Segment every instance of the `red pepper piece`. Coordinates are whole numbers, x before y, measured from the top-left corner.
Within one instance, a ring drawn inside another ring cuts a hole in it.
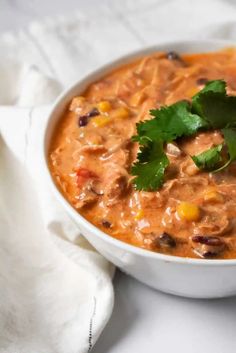
[[[93,172],[89,170],[86,168],[78,168],[76,172],[76,182],[78,187],[84,186],[82,185],[89,179],[93,178],[97,178],[97,175]]]

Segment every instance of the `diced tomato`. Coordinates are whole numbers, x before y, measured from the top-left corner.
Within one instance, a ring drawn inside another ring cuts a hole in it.
[[[97,175],[93,172],[85,168],[78,168],[76,172],[76,182],[78,187],[79,187],[83,186],[85,182],[89,179],[93,178],[97,178]]]

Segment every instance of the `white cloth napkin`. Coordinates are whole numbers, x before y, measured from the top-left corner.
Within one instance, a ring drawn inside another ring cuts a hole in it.
[[[69,229],[70,223],[61,211],[54,205],[54,215],[50,222],[43,221],[40,203],[37,196],[36,188],[41,192],[37,184],[26,170],[27,166],[20,163],[1,139],[0,146],[0,223],[1,227],[0,236],[1,245],[0,250],[0,351],[5,353],[68,352],[88,352],[96,340],[111,314],[113,299],[113,294],[111,282],[111,272],[108,264],[100,255],[95,252],[80,238],[75,246],[58,237],[75,230]],[[50,194],[43,204],[50,213]],[[34,170],[34,174],[40,172],[40,163]],[[43,189],[44,195],[48,194]]]
[[[204,38],[209,37],[234,38],[236,33],[235,10],[230,0],[201,0],[197,1],[179,0],[156,1],[150,0],[126,0],[110,2],[110,6],[100,3],[86,12],[79,12],[68,18],[47,19],[42,23],[34,23],[28,29],[20,31],[16,34],[6,33],[0,40],[0,138],[0,349],[0,353],[82,353],[90,351],[110,316],[113,304],[113,293],[111,281],[113,267],[90,247],[52,197],[45,184],[40,165],[40,132],[47,116],[47,107],[39,107],[51,103],[61,90],[100,65],[128,51],[169,39],[191,37]]]
[[[48,113],[48,107],[33,108],[36,105],[48,103],[57,96],[60,86],[56,81],[43,75],[34,68],[12,64],[8,69],[12,70],[11,75],[0,83],[6,99],[14,99],[19,105],[26,104],[32,108],[0,107],[0,114],[0,255],[0,352],[19,353],[55,353],[88,352],[93,346],[109,318],[113,307],[113,290],[111,280],[114,268],[80,236],[76,227],[53,198],[45,182],[41,166],[42,132]],[[13,97],[6,95],[7,90]]]

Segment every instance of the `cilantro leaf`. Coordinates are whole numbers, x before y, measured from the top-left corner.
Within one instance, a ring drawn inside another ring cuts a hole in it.
[[[227,145],[229,154],[231,161],[236,160],[236,130],[234,129],[226,128],[222,129],[222,130],[224,137],[226,145]]]
[[[137,176],[132,180],[137,190],[153,191],[159,188],[163,185],[165,169],[169,165],[169,161],[163,149],[163,143],[161,140],[151,141],[146,140],[145,145],[141,145],[140,151],[137,156],[138,160],[132,167],[131,174]]]
[[[208,92],[218,93],[224,96],[226,95],[226,85],[225,81],[221,80],[213,80],[215,81],[210,81],[206,83],[205,87],[199,92],[192,97],[192,107],[193,111],[201,116],[204,116],[204,114],[202,110],[202,104],[201,102],[202,96],[206,95],[206,92],[208,95]]]
[[[193,100],[195,100],[197,96],[198,96],[204,93],[211,91],[215,93],[220,93],[225,95],[226,93],[226,82],[223,80],[211,80],[213,81],[208,81],[205,85],[205,87],[193,97]]]
[[[236,126],[236,96],[228,96],[226,93],[226,83],[221,80],[214,80],[216,81],[211,81],[199,92],[192,98],[192,109],[195,113],[200,115],[209,124],[209,128],[218,129],[224,128],[226,126]]]
[[[225,144],[228,150],[228,160],[224,163],[222,152],[223,144],[214,147],[196,156],[192,156],[193,161],[197,165],[199,169],[217,172],[227,167],[232,161],[236,160],[236,96],[228,96],[226,92],[226,83],[222,80],[215,80],[207,83],[203,89],[192,97],[192,104],[185,101],[180,101],[174,104],[151,110],[150,113],[153,117],[153,119],[138,123],[137,126],[137,135],[133,136],[132,140],[139,142],[141,147],[138,156],[138,160],[132,167],[131,173],[137,177],[133,180],[138,190],[148,190],[152,191],[161,187],[164,182],[164,173],[169,161],[163,149],[163,145],[167,142],[173,141],[181,137],[190,136],[195,134],[200,130],[204,130],[221,129],[225,139]]]
[[[201,115],[209,124],[211,128],[216,129],[221,129],[227,126],[236,126],[236,97],[230,96],[223,96],[219,93],[208,92],[199,98],[198,103],[201,107]]]
[[[227,162],[224,165],[214,171],[217,172],[221,171],[224,169],[232,162],[236,160],[236,130],[228,128],[227,128],[222,129],[222,130],[224,137],[226,146],[227,146],[229,158]]]
[[[191,107],[189,103],[185,101],[181,101],[167,107],[163,107],[159,109],[151,110],[150,114],[154,116],[154,119],[148,120],[137,124],[137,129],[138,135],[133,137],[133,141],[141,141],[142,137],[150,138],[148,139],[152,140],[161,139],[162,141],[167,142],[172,141],[182,136],[189,136],[196,133],[199,129],[205,127],[206,125],[205,121],[199,116],[191,113]]]
[[[199,169],[207,171],[211,171],[217,168],[222,160],[221,154],[220,153],[222,149],[223,145],[221,144],[217,146],[205,151],[198,155],[194,156],[191,157],[194,162]]]

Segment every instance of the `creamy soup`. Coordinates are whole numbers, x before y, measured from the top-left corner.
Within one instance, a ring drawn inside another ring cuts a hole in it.
[[[49,156],[49,164],[54,180],[65,197],[78,212],[97,227],[111,236],[127,243],[152,251],[179,256],[198,258],[236,258],[236,164],[232,163],[228,168],[218,173],[204,172],[197,168],[190,155],[195,155],[221,143],[224,138],[219,130],[200,132],[195,136],[181,139],[176,143],[169,143],[164,147],[170,163],[166,171],[164,185],[159,189],[151,192],[136,190],[132,182],[133,178],[129,170],[136,159],[139,145],[130,138],[136,134],[136,123],[150,118],[149,110],[172,104],[180,100],[190,100],[209,80],[224,79],[227,84],[227,92],[232,95],[236,95],[236,50],[228,49],[219,52],[187,55],[180,55],[174,52],[159,52],[139,59],[128,65],[119,68],[89,86],[85,92],[73,98],[63,114],[52,139]]]

